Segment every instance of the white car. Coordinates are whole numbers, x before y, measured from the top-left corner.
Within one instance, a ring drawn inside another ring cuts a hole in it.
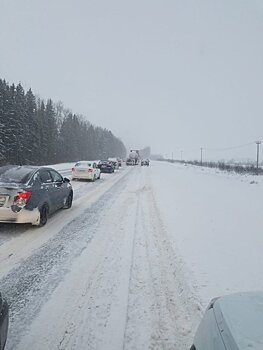
[[[99,168],[98,167],[96,162],[94,161],[80,161],[76,163],[72,169],[72,180],[79,179],[86,179],[91,181],[95,181],[96,179],[100,179],[100,175],[101,173]]]
[[[241,292],[228,295],[213,299],[208,306],[195,335],[193,344],[190,350],[243,350],[248,349],[259,350],[263,349],[263,334],[262,330],[263,318],[263,291],[253,292]]]

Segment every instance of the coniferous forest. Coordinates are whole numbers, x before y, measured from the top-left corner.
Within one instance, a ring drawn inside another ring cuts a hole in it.
[[[54,103],[50,98],[46,101],[35,96],[30,88],[26,93],[21,84],[15,85],[10,85],[4,80],[0,80],[0,165],[11,164],[27,164],[38,165],[77,161],[82,160],[106,159],[109,157],[120,157],[122,158],[126,156],[126,150],[122,141],[113,135],[111,131],[95,126],[90,123],[80,115],[74,113],[63,107],[62,102]]]

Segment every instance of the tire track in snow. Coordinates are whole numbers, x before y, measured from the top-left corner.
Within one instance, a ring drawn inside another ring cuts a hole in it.
[[[132,273],[132,277],[128,311],[128,320],[125,335],[124,350],[137,349],[178,349],[178,350],[190,348],[192,337],[193,320],[200,316],[200,309],[198,303],[192,294],[185,280],[181,264],[178,259],[175,252],[172,248],[164,225],[163,224],[154,196],[149,176],[149,172],[144,172],[146,179],[142,182],[148,186],[142,186],[139,198],[139,210],[135,249],[134,266]]]

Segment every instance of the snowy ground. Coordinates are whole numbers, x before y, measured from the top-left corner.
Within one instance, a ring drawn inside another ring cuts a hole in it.
[[[111,175],[107,173],[94,183],[73,182],[75,198],[72,209],[57,212],[42,229],[27,225],[0,225],[0,288],[10,303],[10,327],[6,350],[95,349],[101,350],[136,349],[189,349],[197,326],[208,302],[212,297],[236,291],[263,289],[262,270],[263,262],[262,251],[263,245],[261,203],[263,192],[263,179],[255,177],[245,177],[192,166],[154,162],[148,167],[125,167]],[[69,176],[70,163],[56,166],[65,176]]]

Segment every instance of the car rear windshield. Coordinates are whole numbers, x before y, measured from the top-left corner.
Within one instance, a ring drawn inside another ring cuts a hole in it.
[[[31,176],[34,171],[33,169],[30,169],[19,166],[15,167],[5,166],[1,167],[0,168],[0,182],[3,183],[21,183],[23,184],[27,183]]]
[[[77,163],[76,162],[75,167],[92,167],[92,164],[91,163],[83,162],[79,163],[81,162]]]

